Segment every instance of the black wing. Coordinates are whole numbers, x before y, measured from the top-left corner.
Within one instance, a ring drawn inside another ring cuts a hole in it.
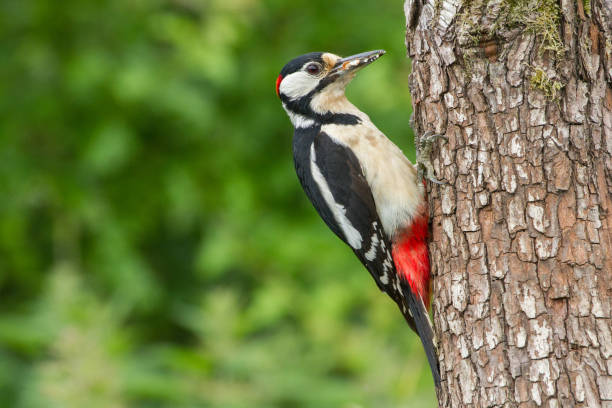
[[[301,146],[295,146],[294,153],[298,176],[307,195],[317,211],[328,226],[338,237],[348,244],[373,277],[379,288],[387,293],[397,302],[402,298],[398,283],[394,282],[397,276],[391,254],[389,242],[382,228],[371,191],[357,158],[351,150],[335,142],[325,132],[320,132],[316,136],[302,142]]]
[[[294,141],[294,156],[297,173],[305,192],[324,221],[335,234],[351,247],[353,251],[368,270],[381,290],[385,292],[396,302],[409,325],[419,334],[428,358],[436,385],[440,383],[440,378],[433,338],[433,332],[427,311],[422,300],[411,291],[407,283],[400,278],[396,271],[391,252],[391,245],[383,230],[371,191],[358,160],[352,151],[345,146],[334,141],[324,132],[315,132],[310,133],[296,134]]]

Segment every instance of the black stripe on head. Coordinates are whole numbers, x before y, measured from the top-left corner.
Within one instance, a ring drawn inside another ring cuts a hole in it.
[[[330,73],[320,81],[316,88],[307,96],[310,98],[314,97],[313,96],[321,91],[329,85],[333,83],[337,80],[340,75],[341,74],[335,73]]]

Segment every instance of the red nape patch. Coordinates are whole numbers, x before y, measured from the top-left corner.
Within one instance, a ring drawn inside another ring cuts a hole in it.
[[[407,281],[413,292],[419,294],[422,298],[427,309],[429,309],[430,300],[429,295],[430,266],[426,239],[428,231],[428,219],[426,214],[420,213],[414,220],[411,226],[402,232],[392,246],[392,254],[396,268],[401,277]]]
[[[283,79],[283,76],[281,75],[279,75],[276,81],[276,93],[280,98],[279,89],[280,85]]]

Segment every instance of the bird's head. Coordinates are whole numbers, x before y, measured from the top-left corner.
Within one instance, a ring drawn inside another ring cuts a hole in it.
[[[357,117],[346,112],[348,102],[345,97],[345,87],[354,77],[356,72],[377,59],[384,54],[385,50],[376,50],[362,53],[343,58],[330,53],[316,52],[305,54],[294,59],[285,65],[276,81],[276,92],[295,127],[306,127],[314,123],[355,123],[359,121]]]

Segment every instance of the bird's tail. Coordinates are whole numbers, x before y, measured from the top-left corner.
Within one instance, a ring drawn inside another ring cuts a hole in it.
[[[402,297],[402,311],[411,328],[417,332],[420,337],[431,368],[434,381],[437,389],[440,382],[440,375],[434,338],[434,333],[426,306],[429,302],[430,266],[426,239],[428,230],[428,226],[425,205],[420,209],[420,215],[414,218],[412,225],[398,237],[392,248],[393,257],[401,287]]]
[[[436,389],[440,386],[441,379],[438,362],[436,345],[435,344],[433,328],[425,305],[421,297],[413,292],[408,284],[402,279],[400,279],[403,296],[408,308],[410,316],[405,316],[409,324],[418,334],[420,338],[430,366]]]

